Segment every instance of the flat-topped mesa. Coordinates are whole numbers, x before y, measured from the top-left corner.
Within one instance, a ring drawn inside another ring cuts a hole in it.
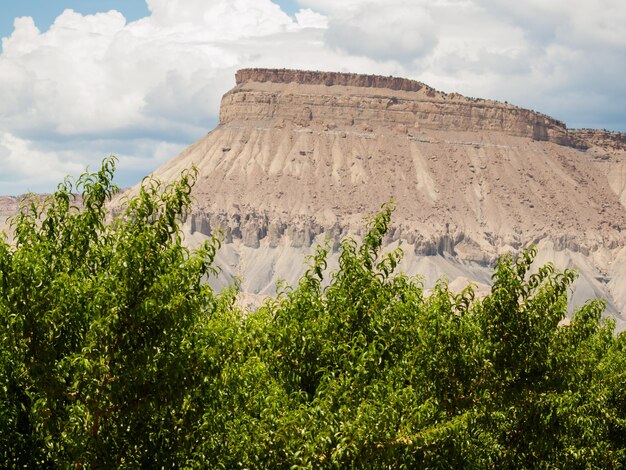
[[[449,94],[438,91],[420,82],[401,78],[361,74],[280,69],[241,69],[236,74],[236,87],[223,96],[220,113],[220,124],[237,126],[251,124],[263,127],[282,127],[291,125],[322,130],[339,130],[376,133],[383,129],[406,134],[417,131],[494,132],[575,147],[582,145],[579,139],[572,139],[564,123],[543,114],[501,102],[466,97],[456,93]]]

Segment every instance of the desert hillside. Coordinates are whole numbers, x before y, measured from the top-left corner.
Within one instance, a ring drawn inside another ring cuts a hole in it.
[[[489,282],[489,268],[498,255],[535,243],[539,245],[541,262],[552,260],[561,267],[575,266],[582,272],[574,293],[575,302],[593,296],[606,296],[609,311],[620,319],[626,307],[625,238],[622,229],[626,227],[626,146],[624,134],[587,130],[569,130],[566,125],[545,115],[508,104],[440,92],[420,82],[390,77],[285,70],[249,69],[237,72],[235,87],[223,96],[218,127],[154,173],[158,178],[171,179],[193,163],[201,172],[195,192],[198,207],[188,222],[190,240],[222,228],[227,243],[221,255],[226,276],[240,275],[245,292],[271,294],[279,277],[293,282],[301,271],[301,258],[312,250],[311,246],[327,237],[336,245],[343,235],[361,233],[364,215],[378,210],[385,201],[395,200],[394,226],[387,240],[391,246],[402,246],[406,255],[402,270],[425,275],[427,287],[443,274],[459,286],[471,278],[485,287]]]
[[[336,249],[342,236],[362,234],[365,215],[378,211],[381,205],[393,198],[396,208],[388,241],[390,248],[401,246],[406,254],[401,270],[424,275],[427,288],[444,274],[453,285],[461,287],[470,280],[487,290],[493,261],[501,254],[538,243],[540,262],[554,261],[559,267],[577,267],[581,274],[572,296],[575,304],[595,295],[607,298],[607,312],[617,318],[619,328],[626,327],[626,202],[626,135],[596,130],[571,130],[563,123],[548,116],[509,104],[441,92],[417,81],[381,76],[291,70],[247,69],[237,71],[235,87],[222,97],[219,126],[153,173],[156,177],[170,181],[195,163],[200,173],[194,192],[196,205],[186,224],[188,243],[193,244],[221,229],[225,243],[218,258],[223,270],[221,285],[238,275],[244,292],[252,296],[273,294],[278,278],[294,283],[303,270],[303,257],[313,251],[312,246],[329,238]],[[0,214],[11,212],[15,199],[0,200]]]

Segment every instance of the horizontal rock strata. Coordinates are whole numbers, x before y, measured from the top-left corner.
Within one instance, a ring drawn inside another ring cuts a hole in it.
[[[305,126],[361,126],[366,130],[379,126],[391,126],[401,131],[418,128],[453,131],[499,131],[507,134],[572,146],[579,144],[577,140],[572,139],[563,123],[545,115],[504,103],[443,93],[416,81],[404,79],[371,75],[262,69],[244,69],[237,72],[237,86],[223,97],[219,123],[279,120],[296,123]]]

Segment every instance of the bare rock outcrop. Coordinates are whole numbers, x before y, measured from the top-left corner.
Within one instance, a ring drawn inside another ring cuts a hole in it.
[[[621,151],[626,151],[626,133],[608,131],[606,130],[583,129],[568,130],[574,141],[579,147],[587,149],[593,147],[598,147],[606,149]]]
[[[236,79],[237,86],[223,97],[220,115],[220,124],[229,124],[262,121],[298,123],[302,126],[312,125],[323,128],[359,125],[365,132],[381,125],[400,132],[418,129],[427,129],[451,131],[499,131],[507,134],[572,146],[578,144],[570,136],[564,123],[542,114],[505,103],[440,92],[420,82],[400,78],[346,73],[264,69],[244,69],[237,72]],[[308,117],[303,120],[303,110]]]

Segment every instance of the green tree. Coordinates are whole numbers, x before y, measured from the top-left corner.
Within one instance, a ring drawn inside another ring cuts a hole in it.
[[[548,264],[531,275],[535,252],[531,247],[516,257],[503,256],[494,269],[492,294],[476,300],[471,286],[455,296],[441,280],[429,296],[425,296],[419,280],[392,273],[402,254],[399,250],[384,255],[380,252],[392,212],[388,205],[370,221],[369,231],[361,244],[349,239],[342,242],[339,266],[327,287],[321,287],[328,252],[321,246],[296,289],[289,289],[251,316],[262,333],[256,352],[279,380],[289,397],[271,446],[277,458],[264,467],[307,468],[321,466],[331,467],[422,468],[479,467],[529,468],[538,467],[618,467],[624,463],[624,368],[624,338],[613,334],[614,322],[602,323],[603,301],[591,301],[576,311],[570,325],[560,325],[567,312],[567,292],[576,275],[571,271],[558,272]],[[268,448],[257,446],[257,455],[271,455]]]
[[[604,304],[596,299],[578,308],[569,324],[561,324],[567,312],[567,294],[576,274],[547,265],[534,270],[534,249],[502,257],[494,268],[492,293],[477,300],[471,287],[456,295],[441,280],[427,296],[419,279],[394,272],[403,252],[383,253],[383,242],[393,211],[389,204],[368,221],[368,231],[361,242],[346,238],[341,244],[338,269],[326,279],[328,246],[319,246],[297,286],[287,286],[258,309],[244,313],[235,305],[235,288],[216,295],[206,283],[219,242],[214,238],[194,252],[184,247],[180,224],[189,211],[195,170],[183,172],[179,180],[166,186],[147,177],[138,191],[123,199],[120,213],[109,218],[106,205],[116,191],[112,183],[115,159],[106,159],[99,172],[83,175],[74,185],[67,179],[53,195],[41,201],[31,196],[13,222],[13,241],[0,240],[0,461],[7,467],[92,468],[487,468],[621,468],[626,462],[626,336],[614,334],[614,322],[601,320]],[[77,189],[83,200],[73,199]]]
[[[208,364],[195,343],[201,340],[217,311],[231,308],[213,294],[203,278],[214,273],[211,263],[219,243],[214,238],[194,253],[183,247],[179,225],[190,205],[190,190],[195,178],[195,170],[184,172],[177,182],[166,186],[147,177],[136,196],[127,199],[122,213],[108,222],[106,205],[117,189],[111,184],[116,160],[108,158],[97,173],[83,175],[74,186],[66,179],[53,195],[39,202],[34,195],[26,199],[13,222],[14,243],[0,242],[0,330],[1,350],[0,459],[12,466],[43,466],[47,465],[112,467],[174,463],[178,449],[184,446],[190,427],[188,408],[198,388],[215,364]],[[81,208],[72,193],[76,191],[82,194]]]

